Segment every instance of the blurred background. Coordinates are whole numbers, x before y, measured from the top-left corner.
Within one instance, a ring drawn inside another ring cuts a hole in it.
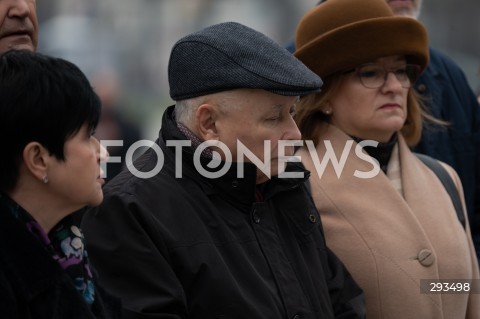
[[[282,45],[286,45],[293,37],[296,25],[303,14],[319,0],[100,0],[42,0],[37,2],[40,31],[39,51],[67,59],[75,63],[85,72],[96,88],[104,103],[105,125],[99,129],[100,137],[106,139],[118,136],[120,128],[114,124],[120,121],[123,128],[128,128],[131,139],[140,138],[155,140],[161,123],[161,116],[165,108],[172,104],[168,93],[167,68],[170,51],[174,43],[182,36],[212,24],[227,21],[237,21],[264,33]],[[473,89],[480,88],[480,0],[423,0],[421,20],[429,30],[431,45],[448,54],[462,67]]]

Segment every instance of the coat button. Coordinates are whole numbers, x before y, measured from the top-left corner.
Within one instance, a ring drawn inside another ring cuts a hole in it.
[[[301,316],[298,314],[297,314],[293,316],[292,319],[301,319]]]
[[[422,94],[426,92],[426,85],[424,84],[419,84],[417,87],[417,91]]]
[[[260,219],[259,215],[256,210],[254,210],[252,216],[253,221],[255,224],[259,224],[260,223]]]
[[[239,185],[240,184],[238,180],[233,180],[231,184],[233,188],[237,188]]]
[[[311,223],[315,223],[316,221],[316,216],[314,214],[310,214],[309,217],[309,219]]]
[[[418,254],[418,259],[419,263],[426,267],[427,267],[431,266],[434,262],[435,261],[435,257],[432,251],[428,249],[422,249]]]

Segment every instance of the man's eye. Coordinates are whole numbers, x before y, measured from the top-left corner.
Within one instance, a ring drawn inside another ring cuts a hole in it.
[[[276,116],[274,117],[269,118],[266,120],[271,121],[277,121],[281,118],[278,116]]]

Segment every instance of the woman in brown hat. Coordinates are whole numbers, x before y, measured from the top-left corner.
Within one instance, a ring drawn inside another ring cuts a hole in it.
[[[417,20],[403,17],[395,17],[384,0],[328,0],[309,11],[302,19],[297,29],[295,55],[325,81],[322,91],[303,97],[300,102],[296,120],[307,143],[298,153],[307,169],[312,172],[310,180],[313,198],[322,218],[327,244],[346,265],[366,294],[367,318],[480,318],[479,270],[468,223],[463,227],[448,193],[438,177],[408,148],[420,140],[423,120],[429,119],[411,85],[428,64],[428,43],[426,30]],[[450,167],[441,163],[451,179],[463,202],[462,186],[455,171]]]

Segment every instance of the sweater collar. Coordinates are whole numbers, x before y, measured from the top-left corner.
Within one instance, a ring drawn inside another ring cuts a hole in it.
[[[389,141],[385,143],[378,143],[377,147],[369,146],[364,146],[363,148],[367,153],[378,161],[381,168],[384,173],[387,173],[388,164],[390,160],[394,147],[398,141],[398,137],[396,132]],[[362,142],[364,139],[356,137],[351,137],[358,143]]]

